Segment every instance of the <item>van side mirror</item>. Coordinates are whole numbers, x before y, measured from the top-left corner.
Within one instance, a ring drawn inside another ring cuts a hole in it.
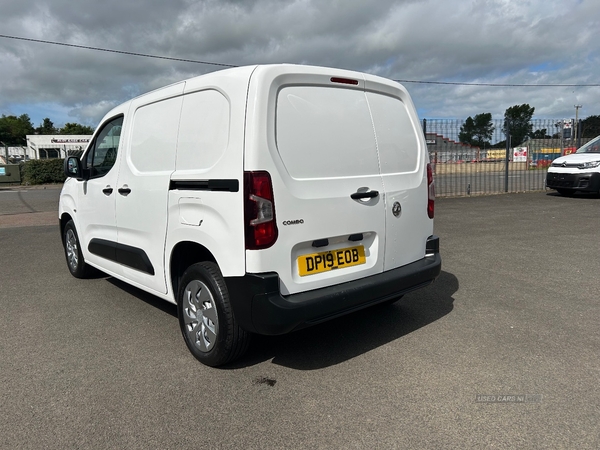
[[[65,159],[64,166],[64,172],[66,177],[73,177],[79,179],[83,179],[83,172],[81,162],[79,158],[74,156],[70,156]]]

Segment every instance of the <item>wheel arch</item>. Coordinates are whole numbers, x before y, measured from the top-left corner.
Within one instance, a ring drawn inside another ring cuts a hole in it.
[[[175,245],[170,255],[169,270],[171,286],[174,298],[177,298],[177,295],[181,278],[186,269],[193,264],[201,262],[212,262],[218,265],[216,259],[210,250],[198,243],[191,241],[181,241]]]
[[[68,213],[67,212],[63,212],[60,217],[59,222],[61,240],[64,245],[64,232],[66,224],[70,221],[73,220],[72,216]]]

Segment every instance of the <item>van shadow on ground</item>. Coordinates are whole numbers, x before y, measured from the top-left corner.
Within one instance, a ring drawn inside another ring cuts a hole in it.
[[[316,370],[341,363],[398,339],[441,318],[453,310],[453,295],[459,288],[458,279],[452,274],[442,271],[435,283],[425,288],[409,294],[394,304],[377,305],[315,326],[282,336],[253,336],[253,341],[247,354],[238,362],[225,368],[232,368],[250,366],[271,359],[272,363],[299,370]]]
[[[252,342],[248,351],[241,359],[223,367],[229,370],[252,366],[270,360],[275,364],[299,370],[316,370],[341,363],[389,343],[432,323],[450,313],[453,308],[453,296],[460,286],[458,280],[453,274],[442,271],[436,282],[425,288],[412,292],[393,304],[378,305],[308,328],[282,336],[252,336]],[[176,318],[178,309],[172,304],[109,276],[107,281],[148,304]]]

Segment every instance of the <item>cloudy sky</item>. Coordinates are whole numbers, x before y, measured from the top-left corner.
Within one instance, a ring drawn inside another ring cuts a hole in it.
[[[288,62],[344,68],[372,73],[396,80],[417,81],[403,83],[411,94],[422,118],[464,118],[486,111],[496,119],[501,119],[507,107],[525,102],[536,108],[534,118],[574,118],[576,104],[583,105],[579,118],[600,114],[600,0],[161,0],[0,0],[0,114],[11,115],[29,114],[36,127],[47,116],[58,126],[70,121],[94,126],[110,108],[136,95],[170,83],[223,68],[216,65],[158,59],[12,39],[8,36],[229,65]],[[542,87],[505,85],[554,85]],[[505,86],[484,86],[480,84],[499,84]]]

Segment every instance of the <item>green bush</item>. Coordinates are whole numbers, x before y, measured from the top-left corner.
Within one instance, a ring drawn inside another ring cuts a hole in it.
[[[64,160],[59,158],[57,159],[52,159],[32,160],[25,162],[22,166],[22,184],[34,185],[56,183],[63,183],[66,178],[64,174]]]

